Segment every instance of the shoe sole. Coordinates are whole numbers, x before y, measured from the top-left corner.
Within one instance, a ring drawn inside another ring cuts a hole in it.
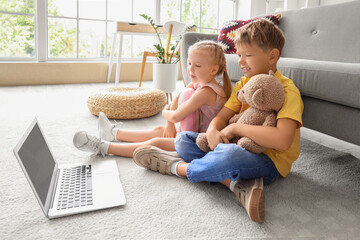
[[[157,165],[159,166],[159,163],[161,160],[165,156],[167,160],[182,160],[180,156],[175,152],[169,152],[153,146],[141,146],[136,149],[133,154],[133,159],[136,164],[142,167],[147,169],[152,170],[150,166],[151,166],[151,161],[157,161],[158,163]],[[170,171],[166,170],[166,172],[161,174],[164,174],[173,175]],[[156,171],[160,172],[158,168],[157,169]]]
[[[255,222],[262,222],[264,221],[265,211],[265,201],[263,188],[262,186],[258,186],[252,190],[251,196],[249,200],[249,208],[248,206],[249,211],[248,213],[251,220]]]
[[[99,137],[104,140],[111,142],[115,142],[117,141],[116,136],[111,135],[111,138],[108,138],[106,134],[105,135],[101,134],[100,129],[100,121],[109,121],[109,120],[106,115],[102,112],[99,112],[98,119],[98,129]]]
[[[86,133],[85,131],[79,131],[75,133],[73,137],[73,145],[78,149],[84,151],[81,149],[79,149],[85,145],[86,144],[78,145],[76,140],[78,136],[79,135],[83,133],[87,134]]]

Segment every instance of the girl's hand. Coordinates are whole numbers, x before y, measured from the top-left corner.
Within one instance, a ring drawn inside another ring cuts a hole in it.
[[[215,129],[211,130],[208,130],[206,133],[207,138],[208,142],[208,144],[211,150],[214,150],[220,142],[221,143],[229,143],[229,141],[227,137],[221,132]]]
[[[164,109],[162,112],[162,116],[168,121],[166,122],[170,122],[174,123],[173,118],[175,112],[174,110],[170,110]]]
[[[176,129],[175,124],[168,121],[167,121],[165,125],[164,131],[163,133],[163,137],[166,138],[175,138],[177,133]]]

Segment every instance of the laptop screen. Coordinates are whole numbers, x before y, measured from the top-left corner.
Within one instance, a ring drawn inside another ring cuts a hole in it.
[[[38,123],[36,123],[21,147],[18,152],[18,154],[22,163],[25,168],[28,175],[42,203],[45,207],[46,198],[48,194],[49,188],[51,182],[53,170],[54,170],[55,162],[46,142],[44,137],[39,127]]]

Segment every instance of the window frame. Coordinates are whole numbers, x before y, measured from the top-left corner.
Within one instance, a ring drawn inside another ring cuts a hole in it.
[[[0,11],[0,14],[31,16],[35,18],[35,46],[36,52],[35,57],[0,57],[0,62],[58,62],[62,61],[71,62],[104,62],[108,61],[110,56],[95,58],[79,58],[79,24],[80,20],[88,20],[92,21],[105,22],[105,54],[108,50],[108,23],[117,22],[112,20],[108,20],[108,0],[105,0],[106,10],[105,19],[99,19],[79,18],[79,0],[77,0],[77,13],[76,17],[50,16],[48,15],[47,0],[35,0],[35,14],[30,14],[11,12],[6,12]],[[76,20],[76,24],[77,28],[76,33],[76,58],[55,58],[48,55],[48,18],[63,19],[69,19]],[[218,6],[217,17],[217,24],[216,28],[206,28],[201,26],[201,9],[203,0],[199,0],[200,4],[200,8],[199,23],[195,23],[198,27],[199,31],[204,30],[214,30],[218,32],[221,26],[219,26],[219,15],[220,9]],[[154,18],[156,22],[160,22],[161,8],[161,0],[154,0]],[[125,61],[140,61],[141,59],[137,57],[134,57],[133,35],[131,35],[131,51],[132,58],[121,58]],[[221,1],[233,1],[233,18],[236,18],[238,0],[217,0],[219,7]],[[180,22],[183,18],[182,7],[183,0],[180,0]],[[131,22],[133,22],[134,16],[134,0],[132,0],[132,4]],[[111,33],[109,38],[112,38]]]

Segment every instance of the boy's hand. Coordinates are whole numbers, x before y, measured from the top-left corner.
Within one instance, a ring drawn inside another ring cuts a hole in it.
[[[236,137],[236,134],[235,129],[237,125],[235,124],[237,123],[233,123],[227,126],[223,129],[221,131],[222,134],[227,138],[228,142],[235,137]]]
[[[215,129],[214,129],[206,132],[206,136],[208,141],[208,144],[211,150],[214,150],[220,142],[221,143],[229,143],[229,141],[225,135],[221,132]]]
[[[167,121],[165,125],[163,136],[165,138],[175,138],[176,136],[177,131],[176,130],[175,124],[168,121]]]

